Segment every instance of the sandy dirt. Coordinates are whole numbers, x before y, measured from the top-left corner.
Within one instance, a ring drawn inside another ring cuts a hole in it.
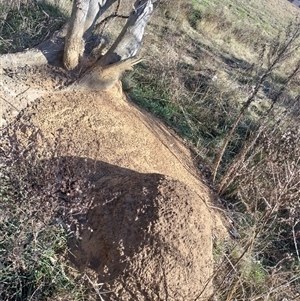
[[[66,169],[75,178],[83,175],[90,186],[88,195],[89,207],[78,218],[77,236],[69,242],[72,253],[71,260],[81,271],[92,270],[97,274],[99,283],[105,283],[103,289],[112,292],[101,295],[104,300],[194,300],[206,300],[212,291],[211,277],[213,273],[212,242],[213,237],[222,237],[227,234],[219,213],[213,209],[209,189],[204,185],[191,153],[182,141],[160,121],[137,107],[125,96],[119,82],[106,92],[50,92],[58,86],[63,86],[70,79],[64,79],[63,73],[54,73],[42,71],[44,80],[32,80],[37,70],[21,70],[10,75],[2,74],[2,86],[0,92],[3,108],[2,116],[6,114],[6,119],[2,119],[3,127],[13,123],[20,141],[26,141],[38,129],[41,148],[57,149],[56,158],[58,158],[61,169]],[[20,97],[17,85],[11,86],[10,81],[18,81],[20,90],[24,91]],[[7,114],[8,103],[12,103],[14,107],[10,114]],[[62,182],[65,178],[63,173],[58,176]]]

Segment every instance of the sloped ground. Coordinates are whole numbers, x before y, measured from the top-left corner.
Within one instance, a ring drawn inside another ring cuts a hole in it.
[[[69,227],[76,234],[70,243],[73,263],[82,271],[91,270],[95,272],[100,283],[105,283],[104,289],[112,292],[101,295],[108,300],[196,300],[205,300],[212,291],[211,277],[213,273],[212,254],[212,238],[224,236],[226,232],[219,215],[211,207],[208,188],[202,183],[191,154],[182,141],[155,118],[139,109],[127,100],[119,83],[107,92],[49,92],[58,84],[64,81],[62,75],[40,71],[39,80],[34,80],[35,75],[28,70],[20,70],[10,76],[10,81],[15,81],[15,86],[4,82],[0,91],[3,103],[10,103],[18,101],[21,78],[27,90],[22,95],[22,105],[28,105],[15,120],[11,112],[11,127],[20,141],[25,145],[34,136],[40,148],[57,150],[55,157],[47,166],[57,167],[56,180],[64,182],[67,175],[75,179],[65,191],[61,191],[63,198],[68,198],[77,179],[84,179],[89,187],[85,192],[86,206],[81,207],[75,203],[71,204],[76,224]]]

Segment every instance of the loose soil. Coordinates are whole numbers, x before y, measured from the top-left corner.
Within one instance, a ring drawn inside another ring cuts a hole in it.
[[[211,278],[213,273],[212,242],[215,237],[220,239],[227,234],[218,211],[214,210],[209,189],[201,180],[201,176],[191,153],[184,142],[161,122],[132,103],[123,92],[119,82],[108,91],[66,92],[53,90],[65,85],[70,81],[59,68],[44,67],[40,69],[21,69],[2,74],[0,94],[2,103],[2,127],[13,127],[18,138],[24,145],[34,136],[42,150],[55,150],[55,157],[61,170],[68,170],[74,179],[83,178],[89,188],[83,193],[88,204],[76,217],[77,225],[73,230],[76,234],[69,244],[72,255],[70,259],[81,272],[93,271],[97,275],[99,283],[104,283],[103,290],[111,292],[100,295],[106,300],[206,300],[212,292]],[[57,178],[64,182],[64,173],[57,172]]]

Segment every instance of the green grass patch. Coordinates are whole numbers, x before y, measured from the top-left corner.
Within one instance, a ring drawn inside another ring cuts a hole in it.
[[[193,9],[191,13],[188,15],[188,19],[189,23],[190,24],[192,28],[197,29],[198,29],[198,25],[201,20],[202,16],[202,15],[201,11],[197,9]]]
[[[168,95],[164,95],[160,94],[158,90],[145,88],[137,84],[134,91],[131,95],[131,97],[135,102],[143,107],[156,116],[161,118],[163,120],[169,125],[173,127],[180,135],[191,140],[192,140],[194,134],[191,129],[188,123],[187,116],[182,110],[179,106],[171,102]]]

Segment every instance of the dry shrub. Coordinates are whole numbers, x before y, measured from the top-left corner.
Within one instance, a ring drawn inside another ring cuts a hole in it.
[[[265,128],[253,147],[251,152],[235,170],[234,175],[235,179],[227,189],[224,197],[228,198],[224,203],[231,213],[233,224],[241,240],[232,246],[228,246],[224,260],[216,268],[222,272],[217,274],[215,278],[216,283],[222,288],[223,300],[232,300],[233,296],[242,300],[280,300],[284,298],[295,299],[300,296],[300,262],[299,249],[300,229],[299,225],[300,213],[299,193],[300,189],[300,130],[299,126],[292,117],[292,109],[288,115],[290,119],[281,122],[279,111],[273,114],[277,115],[272,126]],[[222,294],[218,289],[214,294]]]
[[[300,149],[299,126],[295,125],[288,125],[290,126],[277,128],[276,130],[269,129],[265,131],[260,139],[257,143],[260,144],[256,152],[254,152],[240,172],[238,176],[239,188],[239,194],[242,202],[249,213],[259,211],[266,214],[270,214],[268,222],[272,222],[272,231],[264,232],[266,236],[272,233],[277,237],[273,242],[273,250],[265,253],[273,254],[274,259],[279,261],[291,252],[300,259],[298,251],[300,234],[299,227],[294,228],[300,217],[299,193],[300,189],[300,162],[299,155]]]

